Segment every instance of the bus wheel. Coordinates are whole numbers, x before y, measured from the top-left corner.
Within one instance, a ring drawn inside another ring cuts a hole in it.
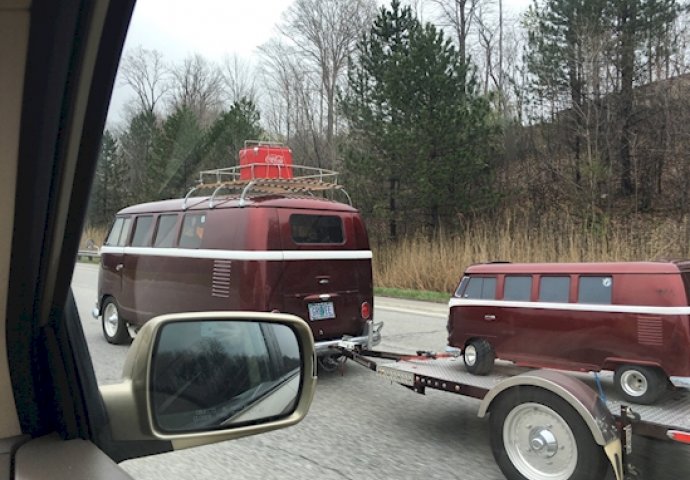
[[[607,458],[602,447],[597,444],[585,422],[580,416],[565,400],[550,392],[536,388],[520,388],[507,391],[496,399],[490,414],[490,437],[492,452],[497,463],[508,480],[591,480],[604,479],[608,466]]]
[[[112,344],[126,344],[132,341],[131,340],[126,323],[121,317],[119,313],[119,309],[115,300],[111,296],[104,301],[102,320],[102,328],[105,339]]]
[[[336,371],[340,367],[341,363],[341,356],[331,355],[327,355],[323,356],[320,356],[317,358],[317,362],[319,369],[326,373],[331,373]]]
[[[628,365],[624,365],[615,370],[614,381],[616,388],[626,401],[634,403],[647,405],[655,403],[665,391],[668,383],[668,380],[664,373],[659,369],[651,367]]]
[[[486,339],[473,339],[465,347],[463,351],[463,360],[467,371],[476,375],[487,375],[492,371],[495,359],[495,354],[492,346]]]

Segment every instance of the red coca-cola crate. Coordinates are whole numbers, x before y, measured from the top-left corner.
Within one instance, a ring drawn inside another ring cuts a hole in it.
[[[292,154],[291,149],[283,145],[269,144],[257,144],[255,145],[248,145],[239,151],[239,164],[241,168],[240,175],[240,180],[249,180],[257,178],[275,178],[286,179],[293,178],[292,159]]]

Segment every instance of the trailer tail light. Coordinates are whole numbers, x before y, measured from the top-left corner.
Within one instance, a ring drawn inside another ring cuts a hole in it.
[[[667,436],[671,439],[675,441],[687,444],[690,444],[690,432],[681,431],[677,430],[667,430]]]
[[[371,313],[371,308],[368,302],[364,301],[361,305],[361,317],[366,320],[370,319]]]

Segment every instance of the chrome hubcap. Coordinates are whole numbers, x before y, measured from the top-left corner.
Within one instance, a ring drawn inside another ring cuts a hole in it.
[[[517,406],[510,411],[503,426],[503,437],[505,450],[511,462],[523,476],[532,480],[566,480],[571,477],[577,466],[577,445],[573,432],[563,418],[551,408],[535,403],[526,403]]]
[[[544,458],[551,458],[558,452],[558,444],[557,440],[551,431],[545,428],[537,427],[530,432],[530,439],[529,441],[531,450]]]
[[[477,353],[476,349],[473,345],[469,345],[465,347],[464,358],[465,364],[472,366],[476,364],[477,358]]]
[[[648,389],[648,383],[646,377],[636,370],[628,370],[621,375],[621,387],[625,393],[630,396],[637,397],[644,395]]]
[[[109,303],[106,308],[103,314],[103,324],[106,332],[108,336],[113,337],[116,335],[119,323],[119,318],[117,309],[113,303]]]

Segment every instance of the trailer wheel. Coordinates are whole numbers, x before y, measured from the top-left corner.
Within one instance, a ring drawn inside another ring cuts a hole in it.
[[[627,402],[647,405],[655,403],[662,396],[666,389],[668,382],[666,375],[659,369],[650,367],[629,365],[623,365],[616,370],[614,377],[615,386]]]
[[[110,343],[118,345],[130,343],[132,339],[128,331],[127,325],[120,315],[118,305],[114,298],[108,297],[104,302],[103,306],[102,321],[102,328],[105,339]]]
[[[491,407],[490,420],[490,437],[492,452],[497,463],[508,480],[595,480],[604,478],[608,465],[607,458],[603,449],[595,442],[591,432],[582,418],[567,402],[555,394],[539,388],[522,388],[509,390],[497,398]]]
[[[470,341],[463,350],[463,360],[467,371],[476,375],[487,375],[492,371],[495,359],[495,354],[492,346],[486,339],[476,339]]]

